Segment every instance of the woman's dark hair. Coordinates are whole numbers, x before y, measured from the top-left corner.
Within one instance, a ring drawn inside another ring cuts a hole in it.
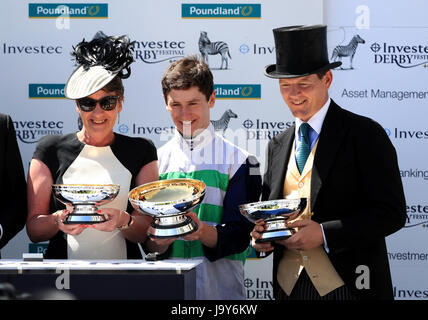
[[[110,92],[116,92],[119,96],[120,94],[122,100],[124,97],[124,88],[122,80],[119,76],[115,76],[109,83],[102,88],[103,91]]]
[[[174,89],[177,90],[185,90],[196,85],[204,95],[208,101],[214,90],[213,76],[207,64],[195,55],[189,56],[172,63],[165,72],[161,83],[165,102],[167,102],[167,97],[170,91]]]

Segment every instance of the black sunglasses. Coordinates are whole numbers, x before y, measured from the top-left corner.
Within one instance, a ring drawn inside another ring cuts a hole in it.
[[[108,111],[114,110],[116,108],[118,100],[119,100],[120,96],[106,96],[99,100],[97,100],[85,97],[86,98],[77,99],[77,103],[80,109],[85,112],[90,112],[92,111],[96,108],[97,102],[103,110]]]

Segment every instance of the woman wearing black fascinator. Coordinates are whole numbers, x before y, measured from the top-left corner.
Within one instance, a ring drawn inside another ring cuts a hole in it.
[[[27,233],[33,242],[50,241],[44,258],[67,259],[138,259],[142,256],[136,243],[145,241],[149,218],[133,210],[128,201],[129,190],[139,185],[158,179],[158,170],[156,148],[149,139],[124,136],[113,131],[113,127],[123,107],[124,89],[122,81],[131,75],[130,65],[133,61],[133,44],[127,36],[106,36],[100,30],[90,42],[83,40],[74,47],[72,54],[78,66],[67,81],[65,88],[65,97],[75,100],[76,110],[82,120],[82,129],[76,133],[45,136],[39,141],[30,164],[28,176],[28,202]],[[74,223],[67,218],[72,208],[67,208],[52,196],[52,184],[113,184],[120,185],[120,192],[113,201],[100,207],[98,213],[103,216],[104,223]]]

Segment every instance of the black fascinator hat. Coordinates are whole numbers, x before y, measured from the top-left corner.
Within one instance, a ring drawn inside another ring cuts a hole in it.
[[[79,99],[90,95],[101,89],[107,84],[116,76],[125,79],[129,77],[131,73],[130,64],[134,62],[133,55],[133,48],[134,42],[130,42],[129,37],[125,35],[121,36],[107,36],[100,30],[89,43],[84,40],[74,47],[72,55],[79,66],[72,74],[68,80],[65,89],[65,97],[72,99]]]
[[[266,66],[264,72],[267,77],[280,79],[283,78],[293,78],[305,76],[316,73],[335,68],[341,65],[340,61],[330,63],[328,59],[327,44],[327,27],[324,25],[312,25],[310,26],[292,26],[273,29],[273,33],[275,42],[276,58],[276,64]]]

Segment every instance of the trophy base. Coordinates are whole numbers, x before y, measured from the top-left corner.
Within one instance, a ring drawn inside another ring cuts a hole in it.
[[[177,215],[179,216],[165,217],[155,218],[151,223],[148,229],[148,235],[153,238],[174,238],[184,236],[191,233],[196,231],[198,228],[195,222],[190,218],[183,215]]]
[[[74,209],[66,218],[63,223],[66,224],[84,224],[88,225],[91,224],[102,223],[106,221],[105,215],[97,214],[98,207],[92,204],[84,204],[78,203],[74,205]]]
[[[63,223],[66,224],[91,224],[102,223],[106,221],[105,217],[103,215],[97,214],[69,214],[66,218]]]
[[[286,219],[283,217],[275,217],[277,218],[269,219],[265,220],[266,224],[266,229],[262,234],[262,238],[257,240],[256,242],[259,243],[268,242],[276,240],[281,240],[285,239],[289,237],[295,232],[293,229],[287,228],[286,223]]]
[[[260,243],[269,242],[277,240],[283,240],[288,238],[295,232],[291,229],[284,229],[282,230],[278,230],[267,232],[266,231],[262,233],[262,238],[256,240],[256,243]]]

